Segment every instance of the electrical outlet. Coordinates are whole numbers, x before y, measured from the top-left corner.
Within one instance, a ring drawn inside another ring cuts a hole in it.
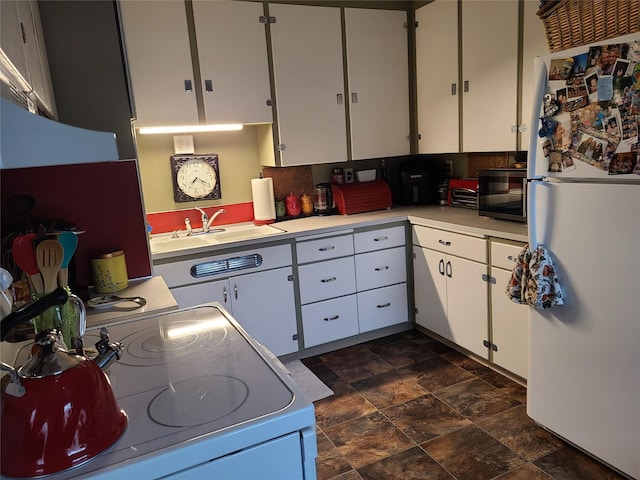
[[[354,177],[353,168],[346,168],[344,169],[345,177],[345,183],[353,183],[354,181]]]
[[[175,154],[191,154],[195,153],[194,144],[192,135],[175,135],[173,137]]]

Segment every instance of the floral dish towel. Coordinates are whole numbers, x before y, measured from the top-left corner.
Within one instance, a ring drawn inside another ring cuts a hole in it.
[[[563,304],[563,294],[551,256],[545,247],[541,245],[532,251],[527,244],[518,256],[506,292],[509,298],[516,303],[530,305],[539,309],[544,309]]]

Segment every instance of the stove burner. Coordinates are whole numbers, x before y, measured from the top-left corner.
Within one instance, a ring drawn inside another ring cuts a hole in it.
[[[191,379],[171,385],[156,395],[148,406],[149,417],[158,424],[171,427],[192,427],[221,419],[241,407],[248,397],[249,389],[246,383],[234,377],[219,375],[213,375]]]
[[[126,352],[118,362],[122,364],[133,366],[156,365],[165,363],[165,359],[187,355],[197,348],[206,344],[207,348],[212,348],[223,342],[227,335],[227,330],[223,327],[199,330],[197,328],[202,323],[195,321],[174,321],[165,327],[182,328],[196,327],[196,331],[184,334],[174,338],[170,338],[160,330],[158,326],[150,327],[136,332],[120,340],[125,346]]]

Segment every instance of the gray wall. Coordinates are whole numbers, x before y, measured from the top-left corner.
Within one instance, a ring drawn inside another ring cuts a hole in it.
[[[130,123],[131,114],[126,77],[120,45],[115,6],[113,1],[107,0],[74,1],[40,0],[39,5],[45,41],[58,113],[59,121],[79,127],[116,133],[120,160],[137,158]]]

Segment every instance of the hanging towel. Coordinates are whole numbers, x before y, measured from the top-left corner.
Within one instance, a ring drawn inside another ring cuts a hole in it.
[[[551,256],[545,247],[540,245],[532,251],[527,244],[518,255],[506,292],[509,298],[516,303],[530,305],[539,309],[544,309],[563,304],[563,294]]]

